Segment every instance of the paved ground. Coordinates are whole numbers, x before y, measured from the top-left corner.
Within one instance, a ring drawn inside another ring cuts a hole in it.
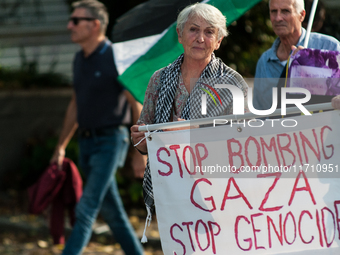
[[[26,201],[21,201],[14,190],[6,193],[0,192],[0,255],[54,255],[61,254],[63,246],[59,245],[54,245],[49,233],[48,226],[48,213],[38,216],[26,214]],[[115,243],[106,224],[99,218],[94,227],[93,235],[89,244],[84,251],[84,255],[94,254],[95,255],[109,254],[118,255],[124,255],[124,252],[120,248],[119,244]],[[160,244],[156,218],[154,218],[150,226],[147,230],[147,235],[149,240],[147,244],[143,245],[145,250],[145,255],[163,255]],[[137,235],[141,238],[145,222],[145,213],[143,209],[129,210],[129,218],[136,231]],[[66,224],[66,237],[70,232],[71,228]]]

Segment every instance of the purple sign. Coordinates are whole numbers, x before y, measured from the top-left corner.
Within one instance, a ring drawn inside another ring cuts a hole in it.
[[[287,87],[295,87],[308,89],[312,95],[325,95],[332,96],[340,94],[340,53],[336,51],[321,50],[313,49],[303,49],[290,58],[289,65]]]

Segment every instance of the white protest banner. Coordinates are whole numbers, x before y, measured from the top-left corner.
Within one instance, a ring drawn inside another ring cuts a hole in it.
[[[305,116],[263,121],[242,121],[238,124],[174,131],[154,133],[147,140],[158,224],[164,255],[201,254],[323,254],[340,254],[340,171],[339,167],[340,147],[339,133],[340,121],[339,111],[332,111]]]

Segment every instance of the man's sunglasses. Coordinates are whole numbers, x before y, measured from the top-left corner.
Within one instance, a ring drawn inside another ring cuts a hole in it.
[[[72,21],[75,26],[78,25],[81,20],[92,21],[92,20],[96,20],[96,18],[88,17],[71,17],[70,16],[69,21]]]

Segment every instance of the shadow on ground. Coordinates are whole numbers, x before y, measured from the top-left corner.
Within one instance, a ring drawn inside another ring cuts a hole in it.
[[[27,213],[27,195],[25,191],[9,190],[5,192],[0,192],[0,254],[5,255],[52,255],[61,254],[63,247],[62,245],[54,245],[48,229],[48,211],[41,215],[31,215]],[[119,244],[114,240],[107,225],[99,217],[93,228],[93,234],[90,242],[83,254],[89,255],[90,254],[98,255],[102,254],[125,255],[121,249]],[[161,248],[156,218],[154,218],[150,226],[147,230],[148,243],[144,244],[145,255],[163,255]],[[139,238],[141,238],[144,228],[146,212],[142,209],[129,209],[128,213],[130,221],[134,227]],[[65,224],[65,233],[66,239],[71,230],[70,226]]]

